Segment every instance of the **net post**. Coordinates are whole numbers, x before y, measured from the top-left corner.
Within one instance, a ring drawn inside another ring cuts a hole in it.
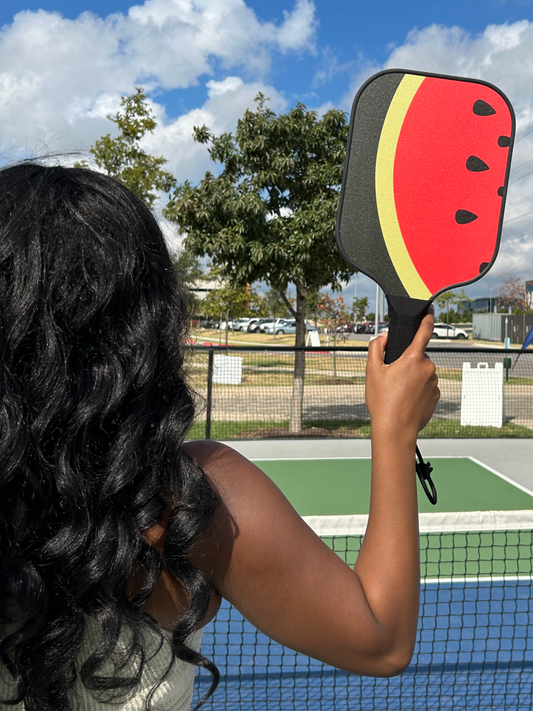
[[[208,351],[208,362],[207,385],[207,400],[206,413],[205,436],[206,441],[211,439],[211,423],[212,401],[212,388],[213,370],[214,352],[212,348]]]

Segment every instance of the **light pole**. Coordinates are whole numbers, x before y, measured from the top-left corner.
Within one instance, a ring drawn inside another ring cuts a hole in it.
[[[378,315],[379,307],[379,286],[376,282],[376,288],[375,309],[375,325],[374,336],[377,336],[378,332],[379,320],[379,313]]]

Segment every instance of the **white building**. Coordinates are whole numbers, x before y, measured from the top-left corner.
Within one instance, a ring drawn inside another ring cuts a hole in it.
[[[192,291],[198,299],[203,300],[211,292],[221,288],[225,284],[221,281],[209,280],[203,279],[199,279],[190,287],[190,291]]]

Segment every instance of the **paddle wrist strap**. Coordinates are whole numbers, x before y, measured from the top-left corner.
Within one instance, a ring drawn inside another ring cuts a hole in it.
[[[415,462],[416,472],[423,488],[431,504],[436,505],[437,501],[437,491],[431,476],[433,469],[429,461],[425,462],[417,445],[416,448],[416,456],[417,458]]]

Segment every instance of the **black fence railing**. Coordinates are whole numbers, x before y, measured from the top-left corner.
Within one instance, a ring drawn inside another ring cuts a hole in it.
[[[190,346],[188,353],[189,380],[197,394],[198,415],[189,435],[193,439],[203,438],[220,440],[300,437],[370,437],[370,420],[364,397],[367,347],[307,348],[260,346]],[[428,347],[427,352],[437,367],[441,397],[432,420],[421,433],[420,437],[533,437],[533,351],[457,347]],[[306,358],[301,427],[289,426],[293,392],[294,360],[296,350],[306,350]]]

